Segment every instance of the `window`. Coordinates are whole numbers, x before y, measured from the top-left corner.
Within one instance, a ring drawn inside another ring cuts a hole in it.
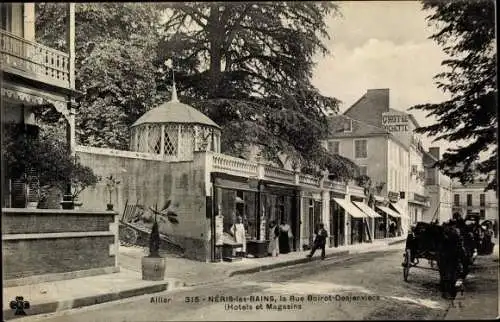
[[[485,194],[480,194],[480,207],[485,207]]]
[[[485,219],[485,211],[486,210],[482,209],[480,211],[480,219]]]
[[[328,151],[335,154],[339,154],[339,141],[329,141],[328,144]]]
[[[367,140],[354,140],[355,146],[355,158],[367,158]]]
[[[346,120],[344,123],[344,132],[352,132],[352,120]]]
[[[11,18],[12,12],[12,4],[6,4],[2,3],[1,6],[0,10],[1,16],[1,23],[0,28],[7,31],[11,31],[11,24],[12,16]]]
[[[458,194],[454,194],[454,204],[455,206],[459,206],[460,204],[460,195]]]
[[[364,176],[362,175],[367,176],[367,166],[359,166],[360,171],[360,175],[362,176]]]
[[[467,206],[470,206],[468,207],[472,206],[472,194],[467,194]]]

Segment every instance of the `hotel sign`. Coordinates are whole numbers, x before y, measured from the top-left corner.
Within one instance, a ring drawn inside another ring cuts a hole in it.
[[[408,127],[409,119],[408,115],[392,113],[383,113],[382,116],[382,124],[385,129],[390,132],[406,132],[408,131]]]

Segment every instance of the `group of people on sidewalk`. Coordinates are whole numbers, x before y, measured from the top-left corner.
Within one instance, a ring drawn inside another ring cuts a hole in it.
[[[277,256],[280,254],[286,254],[290,253],[293,249],[293,235],[290,226],[283,218],[279,226],[275,221],[271,221],[269,225],[269,237],[270,241],[268,247],[268,255],[273,256]]]
[[[269,224],[269,229],[270,242],[268,248],[268,254],[271,256],[277,256],[280,254],[285,254],[289,253],[292,249],[293,239],[293,235],[290,227],[283,219],[279,226],[273,221]],[[315,237],[311,251],[307,256],[312,257],[317,249],[321,249],[322,253],[321,254],[322,259],[324,259],[326,255],[326,241],[328,237],[328,233],[325,229],[323,224],[319,224],[318,228],[315,232],[316,237]]]
[[[274,257],[280,254],[287,254],[294,250],[293,243],[293,234],[290,226],[283,218],[279,225],[274,221],[269,222],[269,237],[270,241],[268,247],[268,255]],[[235,249],[236,253],[245,254],[246,252],[246,233],[242,218],[241,216],[236,216],[236,222],[232,225],[230,232],[237,243],[241,243],[242,247]],[[321,257],[325,259],[325,253],[326,241],[328,237],[328,234],[324,227],[324,223],[319,225],[315,232],[315,237],[311,251],[308,257],[312,257],[317,249],[322,249]]]

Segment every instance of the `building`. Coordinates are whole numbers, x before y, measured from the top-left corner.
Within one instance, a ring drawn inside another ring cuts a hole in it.
[[[427,208],[423,215],[423,221],[429,222],[432,221],[445,222],[452,218],[452,182],[449,177],[440,172],[438,168],[434,167],[435,162],[440,160],[441,156],[439,147],[432,147],[424,154],[425,176],[425,181],[426,189],[431,199],[429,208]]]
[[[366,175],[371,178],[373,184],[380,187],[377,208],[385,217],[385,225],[388,226],[387,219],[397,220],[402,234],[407,234],[411,221],[410,214],[417,212],[421,214],[423,210],[414,210],[424,206],[426,201],[413,203],[413,199],[420,194],[424,196],[424,182],[411,174],[411,163],[421,159],[421,149],[413,135],[407,134],[417,125],[413,117],[401,112],[389,108],[389,89],[371,89],[341,115],[330,117],[330,134],[325,141],[325,145],[332,153],[337,153],[354,161],[360,168],[361,175]],[[423,164],[419,164],[418,170],[423,174]]]
[[[34,112],[38,109],[45,106],[51,106],[65,117],[67,123],[68,143],[70,150],[74,151],[75,141],[75,116],[73,104],[74,97],[78,94],[75,90],[75,80],[74,61],[75,57],[74,44],[75,33],[74,4],[68,4],[67,32],[69,48],[67,53],[56,50],[35,42],[35,3],[1,3],[1,30],[0,28],[2,65],[1,100],[2,125],[13,124],[23,125],[26,130],[36,136],[38,131],[37,121]],[[20,182],[11,183],[9,171],[2,171],[2,181],[3,191],[10,191],[14,189],[23,189]],[[2,196],[2,206],[9,206],[13,203],[26,204],[26,200],[8,200],[8,193]]]
[[[468,214],[478,214],[482,220],[494,220],[498,221],[498,198],[496,193],[492,190],[485,191],[487,184],[487,182],[483,180],[476,180],[476,182],[463,185],[456,181],[452,181],[453,206],[452,204],[453,213],[458,212],[464,216]]]
[[[21,177],[13,177],[13,173],[2,164],[2,266],[4,287],[9,287],[107,273],[118,271],[118,230],[115,213],[103,211],[83,211],[56,209],[27,209],[26,184]],[[1,20],[0,32],[1,42],[1,113],[2,131],[7,126],[13,125],[24,131],[34,139],[38,136],[38,127],[35,112],[43,107],[50,106],[63,115],[66,121],[69,151],[73,153],[75,145],[74,109],[72,103],[76,94],[74,78],[74,51],[75,17],[74,4],[67,4],[67,14],[68,52],[62,52],[35,42],[35,3],[2,3],[0,8]]]
[[[420,135],[414,132],[420,126],[413,115],[391,108],[389,104],[389,89],[369,89],[363,96],[341,115],[329,117],[331,130],[324,143],[326,148],[331,152],[339,154],[352,160],[360,167],[361,175],[367,175],[375,185],[383,185],[378,199],[382,207],[389,205],[389,209],[384,209],[380,211],[393,219],[395,215],[399,214],[398,220],[404,234],[408,231],[410,225],[420,221],[429,221],[437,218],[443,222],[451,217],[451,188],[449,179],[432,166],[439,157],[439,149],[435,148],[426,151],[421,142]],[[383,210],[393,210],[397,213],[389,213]]]
[[[168,199],[178,215],[179,223],[160,222],[160,230],[183,249],[186,257],[202,261],[220,260],[217,246],[227,247],[230,243],[217,237],[228,233],[237,216],[242,216],[246,229],[248,252],[255,256],[266,256],[257,249],[266,251],[269,238],[269,223],[284,221],[290,225],[293,237],[292,251],[311,248],[317,226],[321,222],[330,233],[330,248],[364,241],[367,237],[363,221],[379,214],[362,212],[353,202],[364,203],[366,198],[362,187],[328,180],[326,172],[321,177],[312,176],[266,163],[238,158],[220,153],[220,127],[210,119],[192,107],[178,101],[174,85],[172,100],[148,111],[132,126],[130,151],[126,151],[80,146],[76,149],[82,163],[93,168],[96,174],[104,177],[112,175],[122,182],[113,194],[113,202],[120,213],[128,205],[140,204],[150,207],[165,204]],[[101,183],[92,189],[87,189],[80,195],[85,209],[104,209],[108,201],[105,184]]]

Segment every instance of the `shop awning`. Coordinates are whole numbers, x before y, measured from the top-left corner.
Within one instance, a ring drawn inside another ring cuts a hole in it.
[[[395,211],[387,207],[381,206],[377,206],[377,208],[381,210],[387,214],[393,217],[397,218],[401,218],[401,215]]]
[[[365,214],[349,201],[343,199],[337,198],[333,198],[343,209],[353,217],[356,218],[364,218],[369,217]]]
[[[407,217],[406,212],[403,211],[400,206],[394,203],[391,203],[391,206],[394,207],[395,210],[403,217]]]
[[[370,217],[375,218],[380,218],[382,217],[371,208],[369,206],[362,202],[358,202],[354,201],[352,202],[361,209],[364,213]]]

